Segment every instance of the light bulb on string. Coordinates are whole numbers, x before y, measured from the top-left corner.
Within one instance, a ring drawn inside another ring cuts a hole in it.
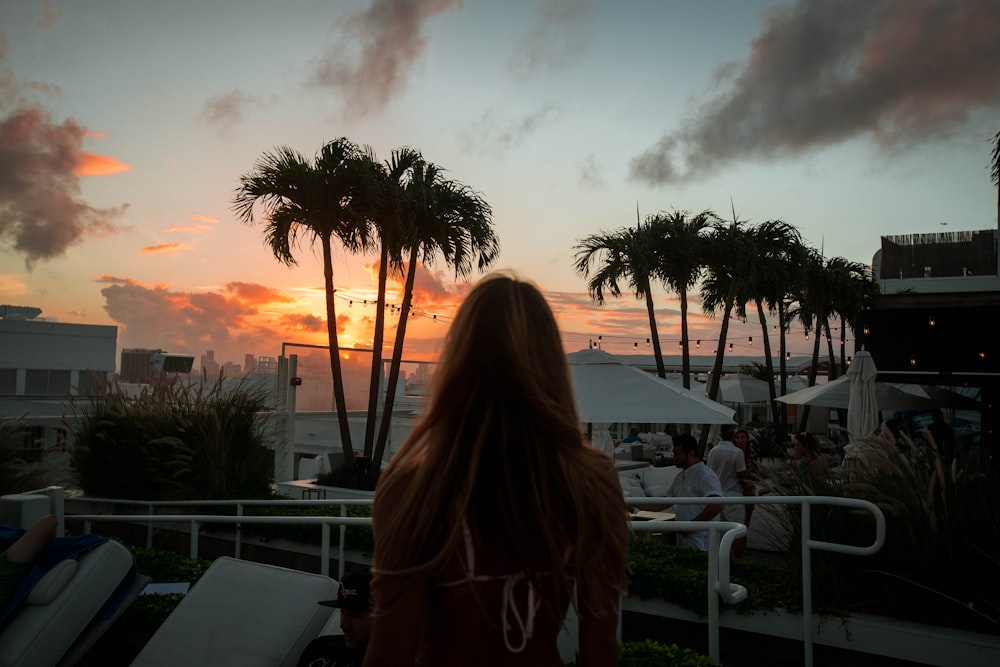
[[[728,346],[728,349],[731,353],[733,350],[733,343],[730,342]]]
[[[753,345],[753,337],[751,336],[749,337],[748,338],[748,343],[749,345]]]

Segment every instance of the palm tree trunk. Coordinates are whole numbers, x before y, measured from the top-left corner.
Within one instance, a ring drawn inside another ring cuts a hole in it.
[[[417,259],[418,247],[415,246],[411,251],[409,264],[407,272],[399,320],[397,327],[393,351],[387,383],[388,382],[381,420],[370,471],[370,478],[374,478],[380,469],[391,423],[396,385],[399,377],[405,332],[410,311]]]
[[[839,371],[832,341],[832,333],[828,322],[824,322],[825,336],[827,342],[829,362],[828,379],[833,380],[839,378]]]
[[[727,299],[720,328],[720,337],[709,385],[708,396],[713,401],[717,400],[718,393],[724,359],[725,349],[731,313],[735,303],[735,295],[730,295]],[[703,452],[707,442],[710,426],[705,425],[702,429],[699,441],[700,448]]]
[[[776,399],[775,378],[774,368],[766,319],[762,299],[756,299],[756,303],[759,321],[762,331],[762,335],[765,359],[765,366],[767,370],[770,400],[770,405],[772,416],[772,423],[777,425],[778,419],[778,407]]]
[[[387,277],[388,249],[383,245],[380,255],[380,262],[378,280],[378,293],[375,324],[372,348],[372,359],[364,447],[364,454],[367,458],[372,456],[375,437],[375,422],[378,402],[379,384],[382,368],[382,353],[383,349]]]
[[[688,332],[688,314],[687,291],[683,285],[679,291],[680,301],[682,337],[682,378],[684,389],[690,389],[690,356]]]
[[[654,349],[654,353],[657,369],[657,373],[660,378],[665,378],[665,370],[655,318],[654,309],[654,303],[647,280],[645,288],[646,303],[650,326],[651,336]]]
[[[778,301],[779,337],[779,366],[781,393],[782,396],[787,393],[787,364],[786,360],[787,350],[785,312],[784,298]],[[788,435],[788,421],[787,408],[783,405],[780,410],[780,420],[775,422],[776,426],[780,425],[782,437]]]
[[[818,373],[821,334],[820,317],[817,313],[816,320],[817,325],[814,331],[815,336],[811,367],[809,373],[809,386],[815,386]],[[804,405],[802,411],[799,424],[798,431],[805,431],[810,413],[810,405]]]
[[[340,353],[336,322],[335,294],[333,278],[332,249],[331,251],[330,236],[326,236],[322,240],[323,247],[324,279],[330,364],[332,377],[335,408],[338,419],[345,469],[348,473],[353,472],[355,462],[352,445],[341,366]]]

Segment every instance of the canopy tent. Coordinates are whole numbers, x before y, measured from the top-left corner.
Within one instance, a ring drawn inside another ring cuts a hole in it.
[[[600,350],[590,349],[567,354],[578,411],[584,422],[631,423],[726,424],[734,424],[731,413],[727,417],[727,408],[706,399],[698,400],[683,389],[675,387],[652,374],[623,364],[609,354]]]

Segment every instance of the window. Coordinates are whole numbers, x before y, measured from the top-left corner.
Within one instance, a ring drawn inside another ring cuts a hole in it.
[[[0,369],[0,395],[5,396],[11,396],[16,395],[16,388],[17,370],[4,368],[5,369]]]
[[[28,369],[26,373],[25,394],[35,396],[64,396],[68,394],[70,389],[70,378],[71,374],[69,370],[52,370]]]

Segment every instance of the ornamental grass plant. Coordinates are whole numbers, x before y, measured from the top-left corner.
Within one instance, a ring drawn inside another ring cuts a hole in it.
[[[71,399],[70,408],[75,420],[67,423],[75,434],[72,461],[84,493],[92,496],[147,500],[270,498],[273,473],[273,454],[266,446],[273,436],[262,390],[245,381],[223,381],[222,377],[210,383],[167,377],[159,378],[133,395],[112,379],[99,390]]]
[[[879,506],[886,518],[886,541],[878,554],[865,557],[814,551],[812,580],[817,604],[1000,634],[1000,583],[993,574],[1000,564],[995,549],[1000,540],[1000,472],[976,451],[949,461],[941,458],[933,446],[918,446],[904,436],[898,439],[887,429],[881,434],[860,441],[861,458],[849,468],[842,468],[825,478],[817,478],[792,465],[784,475],[772,475],[767,482],[772,491],[784,495],[822,495],[865,499]],[[814,539],[860,545],[870,544],[874,536],[874,523],[868,514],[837,507],[813,507],[810,529]],[[789,565],[799,569],[798,546],[801,527],[799,508],[784,506],[782,517],[790,539]]]

